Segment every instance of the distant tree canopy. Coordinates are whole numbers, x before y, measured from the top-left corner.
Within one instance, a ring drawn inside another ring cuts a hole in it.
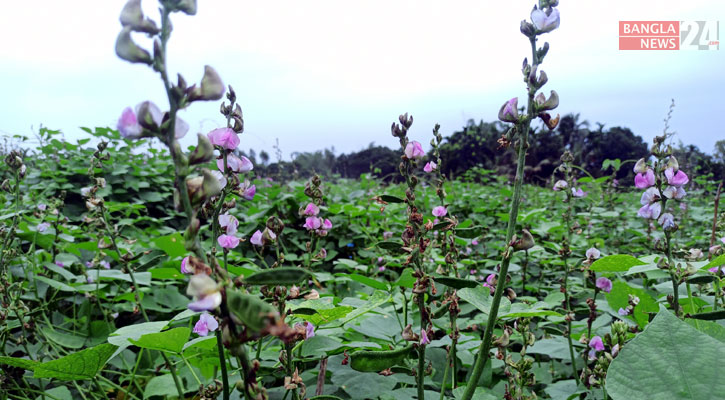
[[[525,178],[529,183],[544,184],[551,180],[563,152],[568,149],[575,157],[574,164],[583,168],[595,177],[612,174],[611,170],[602,170],[603,161],[618,159],[624,164],[615,176],[624,182],[631,182],[633,177],[632,162],[648,155],[648,144],[639,136],[626,127],[609,127],[599,124],[593,129],[587,121],[582,121],[577,113],[563,116],[556,130],[535,129],[530,137],[530,146],[528,151]],[[255,164],[255,169],[263,175],[275,176],[281,179],[307,177],[315,173],[328,177],[358,178],[361,174],[369,173],[386,180],[397,180],[401,151],[371,144],[367,148],[357,152],[336,156],[333,149],[303,153],[293,153],[292,160],[269,163],[269,155],[262,151],[259,164],[253,150],[246,154]],[[515,170],[515,153],[513,147],[501,148],[498,140],[509,128],[501,122],[489,122],[469,120],[465,127],[445,138],[440,148],[443,173],[450,178],[460,177],[475,168],[489,170],[499,175],[513,177]],[[679,163],[687,170],[710,176],[714,179],[722,179],[725,175],[725,140],[717,142],[713,156],[706,154],[693,145],[673,145]]]

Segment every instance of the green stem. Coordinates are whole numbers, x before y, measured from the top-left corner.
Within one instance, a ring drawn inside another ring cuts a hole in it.
[[[418,360],[417,383],[417,389],[418,399],[424,399],[425,371],[425,356],[426,344],[421,344],[418,348]],[[417,294],[419,310],[421,315],[421,330],[424,331],[427,329],[426,322],[424,316],[426,312],[425,310],[424,293]],[[423,334],[421,331],[421,336]]]
[[[224,349],[220,330],[216,330],[217,345],[219,358],[221,362],[221,371],[223,386],[223,400],[229,400],[230,396],[228,377],[227,371],[226,360],[224,354]]]

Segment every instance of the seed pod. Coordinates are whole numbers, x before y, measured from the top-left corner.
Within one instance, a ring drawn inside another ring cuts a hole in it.
[[[359,351],[350,355],[350,365],[352,369],[361,372],[377,372],[385,370],[395,365],[402,363],[405,358],[413,351],[413,344],[409,344],[409,345],[401,349],[389,351]]]

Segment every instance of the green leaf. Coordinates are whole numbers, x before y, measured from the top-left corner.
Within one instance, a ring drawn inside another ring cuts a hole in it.
[[[471,400],[497,400],[498,398],[497,396],[491,393],[488,389],[481,387],[477,387],[473,395]],[[461,386],[454,389],[453,392],[455,399],[459,399],[463,398],[463,395],[465,391],[465,386]]]
[[[73,287],[66,284],[46,277],[40,276],[35,276],[34,279],[45,283],[54,288],[60,291],[71,292],[76,292],[77,290]]]
[[[634,288],[621,281],[615,281],[610,292],[606,294],[606,298],[609,305],[614,311],[628,306],[628,295],[632,295],[637,296],[640,300],[639,304],[635,307],[633,316],[641,328],[649,322],[649,317],[648,312],[657,312],[658,305],[655,299],[648,293],[644,290],[639,288]]]
[[[151,278],[155,280],[182,280],[187,277],[179,271],[181,270],[174,268],[154,268],[147,271],[151,274]]]
[[[382,249],[390,251],[400,251],[403,246],[403,244],[398,242],[390,241],[381,241],[376,244],[376,246]]]
[[[446,286],[457,289],[470,288],[474,288],[482,285],[479,283],[473,280],[445,276],[437,276],[433,275],[433,280]]]
[[[33,378],[54,378],[62,380],[85,380],[94,378],[98,372],[102,369],[117,347],[114,345],[106,343],[74,353],[56,360],[45,362],[35,366]]]
[[[394,196],[390,195],[382,195],[378,197],[383,201],[384,201],[388,203],[405,203],[405,200],[399,197]]]
[[[503,317],[508,318],[534,317],[553,316],[560,316],[561,314],[551,310],[546,310],[546,308],[550,306],[544,302],[538,302],[532,305],[529,305],[525,303],[517,302],[519,303],[512,303],[508,310],[501,310],[499,313],[499,318]]]
[[[298,314],[295,309],[294,313],[300,317],[316,326],[321,326],[342,319],[354,309],[350,306],[339,306],[329,309],[322,309],[316,310],[311,314]]]
[[[403,361],[413,349],[413,344],[409,344],[409,345],[401,349],[385,351],[358,351],[350,355],[350,365],[353,370],[364,372],[378,372],[399,364],[403,362]]]
[[[363,314],[364,314],[376,308],[389,301],[391,297],[390,293],[386,293],[381,291],[375,291],[367,300],[364,307],[360,307],[348,314],[345,318],[341,320],[338,326],[341,326]]]
[[[640,265],[644,265],[647,264],[630,255],[612,255],[610,256],[606,256],[597,260],[590,266],[590,270],[597,272],[621,272],[629,270],[629,268]]]
[[[52,341],[64,347],[74,349],[78,349],[82,348],[87,338],[88,337],[74,335],[54,330],[46,326],[44,326],[40,329],[43,335]]]
[[[479,286],[474,288],[464,288],[456,292],[458,296],[487,315],[490,311],[492,300],[489,287]]]
[[[396,286],[411,288],[414,286],[416,279],[413,275],[413,270],[410,268],[406,268],[401,274],[397,281],[393,284]]]
[[[368,277],[362,275],[351,273],[353,274],[340,274],[343,276],[348,276],[352,280],[363,284],[378,290],[383,290],[388,291],[388,286],[384,283]]]
[[[725,319],[725,310],[720,310],[716,311],[690,315],[690,317],[695,319],[702,320],[720,320]]]
[[[108,342],[117,346],[122,347],[128,346],[132,344],[130,340],[137,340],[146,334],[159,332],[168,325],[169,321],[157,321],[153,322],[146,322],[144,323],[126,326],[119,329],[112,333],[108,338]]]
[[[255,285],[293,285],[311,277],[310,273],[302,268],[296,267],[280,267],[278,268],[268,269],[257,272],[245,277],[244,279],[244,283]]]
[[[701,270],[706,270],[715,267],[719,267],[725,265],[725,254],[722,254],[717,257],[702,267]]]
[[[305,339],[301,346],[300,350],[303,357],[323,357],[329,352],[342,348],[344,345],[340,342],[327,336],[319,335],[315,335],[315,336]]]
[[[9,365],[9,366],[21,368],[29,370],[33,370],[36,366],[40,364],[39,362],[33,360],[14,357],[0,356],[0,364]]]
[[[185,256],[187,252],[184,246],[184,240],[180,233],[174,233],[174,234],[166,236],[159,237],[153,240],[153,241],[157,248],[159,248],[165,252],[171,259]]]
[[[261,331],[265,327],[269,315],[277,313],[275,308],[255,295],[244,294],[237,290],[227,290],[227,305],[230,313],[245,325],[255,332]]]
[[[459,229],[455,230],[455,236],[463,238],[472,239],[480,236],[483,234],[484,228],[483,226],[474,226],[474,227]]]
[[[47,396],[39,395],[36,398],[36,400],[45,400],[49,399],[62,400],[73,400],[72,394],[69,389],[65,386],[58,386],[51,389],[45,390],[44,393]]]
[[[148,349],[178,353],[182,351],[184,345],[188,340],[191,330],[186,327],[180,327],[161,332],[142,335],[138,340],[129,339],[130,342],[139,347]]]
[[[725,345],[711,337],[698,331],[682,321],[661,306],[659,313],[643,332],[625,345],[611,364],[607,372],[606,388],[609,396],[614,400],[648,399],[669,400],[713,399],[713,394],[725,393],[725,381],[721,377],[722,361],[725,357]]]
[[[725,327],[719,324],[714,322],[701,320],[697,320],[686,318],[684,321],[699,331],[708,335],[712,337],[721,342],[725,343]]]
[[[144,390],[144,399],[154,396],[163,396],[164,398],[167,396],[178,396],[178,394],[173,378],[171,374],[167,374],[152,378],[147,384]]]

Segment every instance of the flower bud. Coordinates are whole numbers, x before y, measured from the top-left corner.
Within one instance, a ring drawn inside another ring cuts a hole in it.
[[[647,166],[645,158],[640,158],[636,163],[633,169],[634,173],[645,173],[647,170]]]
[[[533,237],[529,231],[523,228],[521,239],[514,241],[513,245],[514,251],[523,250],[527,250],[531,248],[536,244]]]
[[[190,155],[189,162],[192,165],[209,162],[214,158],[214,148],[207,136],[202,134],[198,134],[198,141],[197,146],[194,150]]]
[[[677,160],[674,155],[671,155],[669,158],[666,168],[666,169],[670,169],[670,168],[675,172],[677,172],[679,169],[679,164]]]
[[[543,102],[544,97],[541,93],[537,96],[536,100],[537,110],[541,111],[545,111],[552,110],[558,107],[559,101],[558,94],[553,89],[550,93],[550,98]]]
[[[216,71],[211,66],[205,66],[205,71],[199,87],[193,86],[189,95],[189,101],[204,100],[218,100],[223,97],[225,90],[224,84]]]
[[[532,37],[535,33],[535,26],[525,20],[522,20],[520,25],[520,29],[521,33],[528,37]]]
[[[149,101],[145,101],[136,106],[136,113],[138,122],[142,127],[153,131],[157,131],[162,121],[163,115],[158,107],[153,103]]]
[[[213,197],[217,195],[221,192],[222,188],[220,183],[218,179],[212,174],[210,170],[206,169],[202,169],[203,179],[203,190],[205,198],[209,198]]]
[[[278,235],[282,232],[285,227],[284,223],[281,219],[276,216],[273,216],[268,218],[266,222],[266,227],[276,234],[277,235]]]
[[[188,15],[195,15],[197,11],[197,0],[180,0],[175,7],[176,7],[176,10],[181,11]]]
[[[145,50],[138,46],[131,38],[131,27],[124,27],[118,36],[115,46],[115,50],[118,57],[132,63],[137,63],[152,64],[152,58],[148,51]]]
[[[144,17],[141,7],[141,0],[128,0],[128,1],[123,8],[119,19],[123,27],[128,27],[132,30],[138,32],[144,32],[150,34],[157,34],[159,31],[154,21]]]

